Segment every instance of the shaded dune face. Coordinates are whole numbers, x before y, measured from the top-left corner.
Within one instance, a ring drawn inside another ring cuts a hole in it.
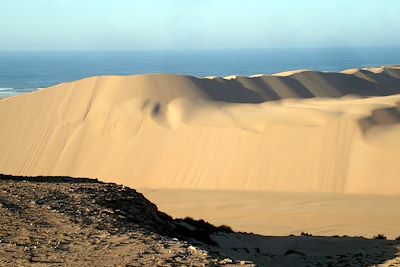
[[[337,192],[387,194],[400,194],[400,168],[396,160],[400,154],[400,143],[397,139],[400,133],[400,68],[389,67],[329,73],[304,71],[250,77],[200,78],[185,76],[159,74],[155,75],[95,77],[59,85],[33,93],[6,99],[0,101],[0,173],[19,175],[61,175],[98,178],[135,187],[253,190]]]

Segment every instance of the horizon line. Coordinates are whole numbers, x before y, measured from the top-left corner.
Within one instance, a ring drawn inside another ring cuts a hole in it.
[[[132,49],[85,49],[87,48],[79,49],[0,49],[0,52],[161,52],[172,51],[176,52],[181,51],[226,51],[251,50],[257,51],[258,50],[282,50],[305,49],[321,49],[319,50],[328,49],[353,49],[384,48],[400,48],[400,45],[367,45],[365,46],[301,46],[279,47],[271,47],[249,48],[164,48],[166,49],[160,48],[148,49],[144,48]]]

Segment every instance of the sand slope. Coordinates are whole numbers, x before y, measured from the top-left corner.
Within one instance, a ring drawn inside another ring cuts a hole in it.
[[[30,94],[0,100],[0,173],[19,175],[62,175],[92,177],[136,187],[255,190],[336,192],[382,194],[400,194],[400,186],[398,158],[400,154],[400,112],[400,67],[379,68],[345,71],[341,73],[326,73],[310,71],[301,71],[272,75],[258,75],[251,77],[201,78],[171,75],[153,75],[113,77],[95,77],[56,86]]]
[[[205,190],[159,189],[141,189],[140,191],[163,211],[176,218],[188,216],[197,219],[204,219],[216,225],[228,225],[237,231],[251,232],[264,235],[275,236],[286,236],[291,234],[299,235],[302,231],[313,235],[330,236],[338,235],[359,236],[370,238],[380,233],[391,239],[400,238],[400,196],[392,196],[357,194],[329,193],[315,193],[251,191]]]

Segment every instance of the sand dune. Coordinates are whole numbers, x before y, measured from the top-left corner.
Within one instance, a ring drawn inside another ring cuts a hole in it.
[[[400,67],[387,67],[371,69],[350,70],[339,73],[307,71],[297,71],[274,75],[259,75],[251,77],[200,78],[174,75],[111,76],[90,78],[15,97],[0,100],[0,173],[19,175],[60,175],[93,177],[124,184],[138,188],[186,188],[199,189],[337,192],[377,194],[400,194],[400,165],[396,163],[400,153],[400,112]]]

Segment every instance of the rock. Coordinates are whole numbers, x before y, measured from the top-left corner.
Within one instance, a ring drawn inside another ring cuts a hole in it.
[[[18,259],[18,265],[25,266],[31,265],[33,261],[46,265],[87,266],[129,266],[128,262],[133,266],[154,266],[159,262],[164,266],[215,266],[220,261],[218,257],[210,256],[208,252],[192,245],[193,237],[186,236],[181,232],[177,232],[177,221],[165,214],[158,211],[156,206],[139,193],[128,188],[87,179],[77,180],[66,177],[50,177],[30,178],[24,177],[24,182],[18,177],[0,175],[0,191],[1,207],[6,207],[5,212],[0,212],[0,245],[0,265],[9,266],[15,265],[15,259]],[[231,259],[225,259],[225,263],[232,263]],[[5,249],[5,242],[11,245]]]
[[[197,251],[197,248],[191,245],[187,248],[192,251]]]

